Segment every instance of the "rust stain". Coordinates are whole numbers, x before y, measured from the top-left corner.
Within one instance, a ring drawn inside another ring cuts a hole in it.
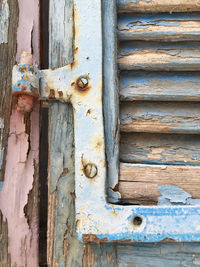
[[[121,239],[114,242],[119,242],[117,243],[122,242],[129,243],[134,242],[135,244],[136,240],[133,240],[124,238],[122,239]]]
[[[52,98],[50,99],[55,98],[55,90],[54,89],[50,89],[49,96],[49,98]]]
[[[59,98],[63,98],[63,92],[62,91],[58,91],[59,97]]]
[[[87,242],[85,243],[90,242],[99,243],[104,242],[108,242],[108,239],[106,237],[102,239],[100,239],[94,234],[84,234],[83,237],[83,242]]]
[[[99,135],[101,136],[95,136],[92,140],[92,142],[94,149],[95,150],[99,152],[102,151],[104,151],[104,149],[103,136]]]
[[[78,86],[78,81],[79,83],[80,79],[79,77],[75,79],[75,81],[71,83],[72,88],[78,93],[83,96],[88,94],[88,93],[92,88],[89,82],[89,79],[88,74],[86,74],[82,77],[86,77],[84,78],[88,79],[88,84],[83,88],[82,88]]]
[[[82,267],[92,267],[94,266],[95,258],[96,254],[94,253],[92,248],[90,244],[86,244],[84,247],[84,251],[82,259]]]
[[[68,167],[67,169],[66,167],[61,174],[60,177],[63,177],[67,175],[69,171]]]
[[[75,60],[70,64],[68,65],[72,71],[73,70],[78,66],[79,61],[77,59],[73,59]]]
[[[88,163],[84,168],[84,172],[85,176],[89,178],[93,178],[97,176],[96,175],[98,174],[98,169],[96,165],[91,163]]]
[[[90,109],[89,108],[86,114],[86,116],[91,114],[92,110]]]
[[[170,238],[166,238],[160,241],[161,242],[177,242],[177,240]]]
[[[20,66],[19,69],[21,73],[23,73],[27,71],[27,67],[25,66],[21,67],[23,66]]]
[[[97,243],[99,244],[105,242],[114,243],[112,242],[121,243],[121,242],[124,243],[122,242],[129,243],[134,243],[137,241],[133,239],[127,239],[125,238],[118,240],[109,241],[107,237],[105,237],[101,239],[96,236],[98,235],[92,234],[84,234],[82,238],[83,240],[83,242],[88,243],[88,242]]]

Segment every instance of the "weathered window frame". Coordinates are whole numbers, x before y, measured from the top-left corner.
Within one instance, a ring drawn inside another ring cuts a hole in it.
[[[116,1],[92,0],[86,2],[79,0],[74,0],[75,30],[75,49],[74,62],[62,68],[53,70],[44,70],[39,72],[40,80],[41,100],[55,100],[72,103],[74,111],[75,135],[75,173],[76,219],[78,239],[86,242],[91,241],[113,241],[146,242],[167,241],[171,240],[178,241],[200,241],[200,228],[198,223],[200,219],[200,206],[124,206],[118,204],[119,194],[114,190],[118,180],[119,132],[118,117],[119,111],[117,85],[117,66],[116,59],[117,45],[115,33],[116,25]],[[19,68],[14,73],[14,84],[20,79]],[[102,94],[102,88],[104,88],[104,101],[105,135],[104,128]],[[80,86],[80,78],[84,78],[83,82],[87,80],[87,83]],[[105,33],[102,41],[102,22]],[[106,159],[108,164],[108,169],[106,169]],[[104,142],[106,144],[106,158]]]

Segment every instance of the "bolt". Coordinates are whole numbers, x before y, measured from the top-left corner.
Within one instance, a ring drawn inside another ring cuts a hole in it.
[[[90,164],[87,164],[84,168],[84,172],[86,176],[86,177],[91,178],[93,178],[97,175],[98,171],[97,166],[94,164],[88,163]]]
[[[79,77],[77,81],[77,85],[80,89],[81,90],[85,90],[88,84],[88,79],[85,77]]]

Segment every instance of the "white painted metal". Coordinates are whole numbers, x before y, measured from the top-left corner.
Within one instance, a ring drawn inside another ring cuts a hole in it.
[[[87,2],[79,0],[75,0],[75,56],[74,63],[62,68],[54,70],[47,70],[41,71],[41,99],[49,99],[72,103],[74,109],[75,129],[75,172],[76,194],[76,209],[77,231],[80,240],[95,241],[99,239],[106,241],[122,240],[127,241],[146,241],[148,242],[165,240],[169,238],[176,240],[183,241],[200,240],[200,207],[178,206],[155,207],[133,206],[125,206],[115,205],[107,203],[106,194],[106,168],[102,103],[102,57],[101,0],[88,0]],[[97,175],[93,178],[88,178],[84,170],[87,164],[92,164],[97,167]],[[81,75],[89,80],[89,84],[86,90],[80,90],[77,86],[77,80]],[[134,219],[137,215],[142,221],[140,225],[134,224]]]

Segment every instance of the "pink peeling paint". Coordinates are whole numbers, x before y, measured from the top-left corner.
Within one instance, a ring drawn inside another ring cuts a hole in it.
[[[5,221],[6,219],[8,224],[9,246],[9,251],[11,258],[12,266],[18,266],[16,267],[27,266],[34,267],[38,266],[38,218],[34,218],[32,225],[28,225],[27,219],[25,218],[24,209],[28,201],[28,195],[33,186],[34,172],[34,165],[38,163],[39,126],[39,105],[38,103],[34,105],[34,109],[31,115],[31,149],[27,157],[27,154],[29,145],[28,140],[28,136],[25,132],[24,115],[16,110],[12,111],[10,126],[10,134],[8,142],[8,148],[7,161],[5,175],[5,180],[3,188],[0,194],[0,208],[3,214]]]
[[[38,218],[36,214],[35,218],[31,217],[31,222],[28,221],[25,215],[24,209],[28,202],[28,195],[33,187],[35,172],[35,166],[38,165],[39,153],[39,103],[36,99],[30,116],[31,124],[31,129],[30,134],[25,132],[24,112],[19,112],[20,110],[19,106],[25,102],[26,106],[23,108],[30,112],[32,108],[30,101],[20,99],[21,102],[18,101],[18,108],[13,106],[13,108],[10,120],[10,134],[8,140],[8,148],[4,184],[2,191],[0,193],[0,209],[2,213],[5,221],[7,219],[8,229],[9,246],[8,248],[11,258],[11,267],[23,267],[21,266],[35,267],[39,266],[38,257]],[[21,54],[24,51],[29,52],[24,59],[27,60],[27,57],[32,51],[33,55],[33,63],[39,65],[39,0],[18,0],[19,4],[19,22],[17,36],[17,62],[19,62]]]
[[[39,41],[40,37],[39,28],[39,0],[18,0],[19,8],[19,22],[17,36],[17,62],[19,62],[22,52],[24,51],[28,52],[33,53],[34,64],[39,65]]]

